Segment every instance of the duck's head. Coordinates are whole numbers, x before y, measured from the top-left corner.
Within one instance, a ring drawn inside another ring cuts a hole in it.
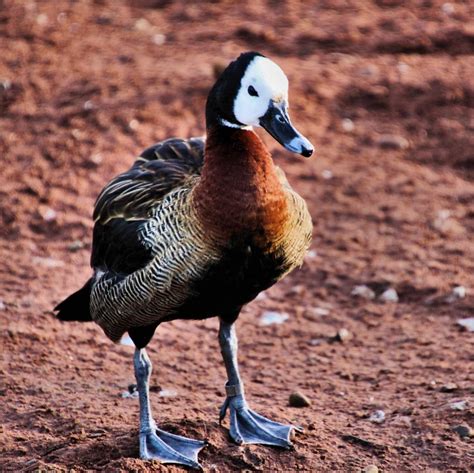
[[[206,108],[206,118],[208,127],[217,124],[228,127],[242,129],[261,126],[274,138],[288,150],[309,157],[314,152],[314,147],[291,123],[288,112],[288,79],[280,67],[275,63],[261,54],[253,52],[248,52],[242,54],[225,69],[210,92]]]

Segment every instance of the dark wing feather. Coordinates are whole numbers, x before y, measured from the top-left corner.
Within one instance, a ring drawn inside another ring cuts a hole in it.
[[[151,251],[144,244],[139,234],[152,209],[156,207],[168,193],[185,183],[188,179],[199,175],[203,164],[204,148],[204,140],[200,138],[192,138],[188,140],[171,139],[161,142],[145,150],[128,171],[117,176],[103,189],[96,202],[94,213],[95,222],[91,263],[93,267],[118,274],[127,275],[145,266],[151,260]]]
[[[163,141],[145,150],[128,171],[117,176],[103,189],[96,202],[94,214],[94,221],[104,223],[118,216],[127,219],[143,219],[148,217],[150,209],[156,206],[165,195],[183,183],[187,178],[199,175],[203,164],[204,142],[203,138],[193,138],[186,140],[173,138]]]

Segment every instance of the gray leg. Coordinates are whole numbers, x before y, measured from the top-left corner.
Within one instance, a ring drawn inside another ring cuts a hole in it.
[[[140,413],[140,430],[139,434],[140,452],[141,459],[156,459],[163,463],[168,463],[181,464],[195,468],[202,468],[198,462],[198,453],[204,447],[205,442],[199,441],[168,433],[158,428],[152,416],[149,398],[149,381],[152,369],[152,365],[145,349],[136,349],[134,356],[134,365],[138,391],[139,395]]]
[[[220,346],[228,377],[226,388],[227,397],[220,411],[220,422],[224,419],[228,408],[230,412],[230,437],[238,444],[262,444],[278,446],[287,448],[291,447],[290,434],[295,427],[274,422],[256,413],[249,408],[245,399],[243,385],[239,374],[237,357],[238,345],[234,324],[229,324],[221,320],[219,334]]]

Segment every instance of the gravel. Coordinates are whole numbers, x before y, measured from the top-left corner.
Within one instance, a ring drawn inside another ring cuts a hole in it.
[[[309,407],[311,404],[311,402],[307,396],[298,391],[297,391],[290,394],[289,399],[289,406],[294,407],[302,408],[305,407]]]

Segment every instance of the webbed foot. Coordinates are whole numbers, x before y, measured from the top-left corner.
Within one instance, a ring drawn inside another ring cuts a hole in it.
[[[301,430],[301,428],[272,421],[262,416],[248,408],[245,400],[242,395],[227,397],[220,411],[220,423],[224,418],[228,409],[230,412],[230,436],[235,443],[240,444],[260,444],[276,446],[286,448],[292,448],[290,437],[293,430]]]
[[[140,445],[140,458],[148,460],[155,459],[163,463],[181,464],[192,468],[203,469],[198,462],[198,453],[206,444],[205,442],[188,438],[173,434],[167,432],[155,427],[155,428],[140,433],[139,437]]]

